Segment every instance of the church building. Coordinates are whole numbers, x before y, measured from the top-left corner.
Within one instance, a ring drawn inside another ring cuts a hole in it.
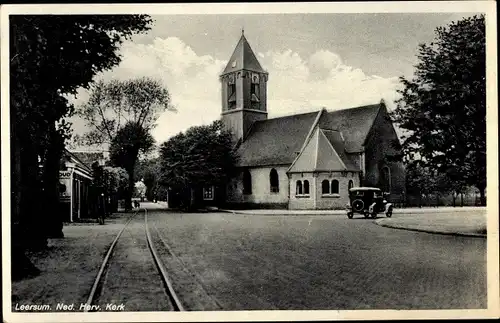
[[[324,108],[319,111],[268,119],[267,106],[267,85],[269,74],[263,69],[243,33],[227,65],[220,76],[222,99],[222,120],[226,127],[232,131],[239,158],[238,164],[239,174],[230,181],[225,190],[226,203],[235,207],[248,208],[331,209],[343,209],[348,202],[348,188],[363,186],[378,187],[389,194],[391,202],[399,202],[404,194],[405,171],[402,163],[393,159],[401,153],[401,146],[386,107],[383,101],[370,105],[331,111]]]

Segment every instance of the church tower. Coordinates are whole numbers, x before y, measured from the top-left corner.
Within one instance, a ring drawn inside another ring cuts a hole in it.
[[[220,76],[222,99],[222,120],[225,126],[233,132],[235,142],[244,139],[253,122],[267,119],[267,86],[268,74],[261,66],[250,46],[242,31],[241,37],[234,50],[229,62]]]

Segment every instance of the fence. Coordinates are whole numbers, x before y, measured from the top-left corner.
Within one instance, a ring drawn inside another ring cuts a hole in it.
[[[441,195],[443,194],[429,194],[420,196],[416,195],[407,195],[404,201],[403,207],[416,207],[425,206],[429,207],[446,206],[454,206],[458,207],[463,206],[480,206],[480,198],[479,194],[471,193],[464,193],[459,195],[455,195],[455,199],[452,194]]]

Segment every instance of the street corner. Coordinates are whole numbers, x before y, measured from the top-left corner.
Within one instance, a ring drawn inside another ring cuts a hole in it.
[[[486,222],[479,217],[467,218],[454,216],[440,217],[425,215],[412,215],[412,216],[389,218],[382,218],[372,221],[376,224],[380,226],[389,228],[427,233],[460,236],[485,238],[487,237],[486,230]]]

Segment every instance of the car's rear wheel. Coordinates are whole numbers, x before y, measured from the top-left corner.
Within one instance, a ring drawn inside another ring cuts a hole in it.
[[[348,212],[347,215],[348,218],[351,219],[353,218],[353,212]]]
[[[368,212],[364,212],[364,216],[365,218],[369,218],[370,214]]]
[[[372,212],[371,216],[372,218],[376,218],[377,217],[377,213],[376,212]]]

